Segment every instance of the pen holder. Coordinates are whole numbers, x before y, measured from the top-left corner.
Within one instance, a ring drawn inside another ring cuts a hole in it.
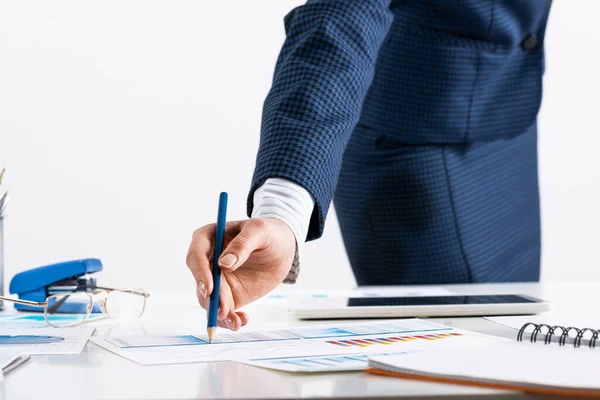
[[[4,227],[4,218],[0,215],[0,296],[4,296],[4,239],[3,231]],[[2,300],[0,300],[0,310],[4,310],[4,305]]]

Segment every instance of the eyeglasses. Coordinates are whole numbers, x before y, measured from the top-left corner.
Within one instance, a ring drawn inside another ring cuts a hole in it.
[[[0,296],[0,300],[7,301],[34,308],[43,308],[45,320],[51,327],[70,327],[79,325],[88,321],[93,313],[98,313],[102,316],[121,322],[130,322],[138,319],[143,315],[149,293],[139,289],[114,289],[89,285],[77,285],[75,289],[69,292],[59,293],[48,296],[44,302],[38,302],[11,298]]]

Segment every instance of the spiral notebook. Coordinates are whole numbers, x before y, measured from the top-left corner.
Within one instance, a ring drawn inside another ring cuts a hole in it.
[[[433,382],[465,385],[552,395],[595,397],[600,397],[600,382],[597,365],[600,360],[600,349],[596,348],[599,330],[580,328],[555,326],[531,323],[523,325],[517,335],[517,341],[494,344],[486,349],[448,349],[402,355],[384,358],[370,358],[367,372],[382,375]]]

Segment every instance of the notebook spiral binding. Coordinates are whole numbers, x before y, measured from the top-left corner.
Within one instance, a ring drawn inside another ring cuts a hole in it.
[[[595,348],[598,339],[600,335],[600,329],[596,330],[589,328],[583,328],[581,329],[574,327],[553,326],[545,324],[537,324],[529,322],[523,325],[519,331],[517,337],[517,341],[522,341],[525,331],[530,327],[534,327],[530,340],[533,343],[537,342],[538,334],[542,333],[542,329],[548,330],[545,334],[544,343],[547,344],[551,343],[553,336],[558,336],[558,331],[560,331],[560,336],[558,342],[560,346],[565,345],[568,337],[571,332],[575,332],[576,334],[574,341],[574,347],[580,347],[584,335],[589,332],[591,336],[589,340],[589,348]]]

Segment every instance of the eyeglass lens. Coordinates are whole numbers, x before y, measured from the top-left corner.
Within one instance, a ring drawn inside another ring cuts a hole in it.
[[[85,292],[75,292],[73,293],[58,294],[49,297],[47,301],[46,311],[46,318],[49,324],[58,327],[64,327],[78,325],[85,321],[92,310],[93,302],[91,295]]]
[[[141,317],[145,307],[145,303],[146,299],[144,295],[137,291],[123,289],[125,290],[114,290],[109,292],[105,302],[106,311],[112,319],[123,322],[132,321],[136,320]]]

